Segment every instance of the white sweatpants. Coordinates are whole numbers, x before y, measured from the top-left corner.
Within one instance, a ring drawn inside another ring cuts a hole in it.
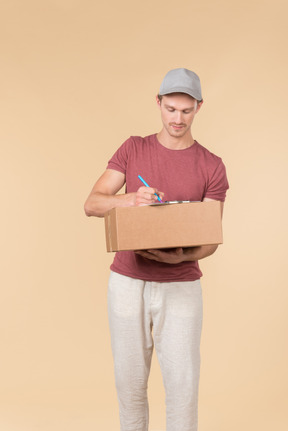
[[[162,374],[166,396],[166,431],[196,431],[198,420],[198,391],[200,367],[200,343],[202,324],[202,292],[200,280],[189,282],[148,282],[124,276],[117,273],[111,272],[108,290],[108,310],[112,349],[114,361],[115,377],[119,406],[121,431],[148,431],[149,413],[147,395],[147,383],[150,369],[153,347],[154,343]]]

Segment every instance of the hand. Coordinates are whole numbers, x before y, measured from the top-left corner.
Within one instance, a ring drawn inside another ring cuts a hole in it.
[[[157,249],[145,250],[135,251],[135,253],[139,255],[148,259],[170,264],[177,264],[182,262],[186,260],[186,257],[183,248],[179,247],[180,248],[166,249]]]
[[[135,205],[138,206],[148,205],[154,203],[158,201],[157,197],[155,193],[160,197],[161,201],[165,193],[159,191],[155,188],[143,186],[141,187],[140,187],[136,193],[135,201]]]

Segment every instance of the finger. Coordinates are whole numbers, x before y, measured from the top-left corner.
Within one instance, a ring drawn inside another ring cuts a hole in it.
[[[157,188],[151,187],[141,187],[137,190],[142,194],[147,194],[147,193],[154,199],[155,194],[157,194],[159,197],[160,195],[164,196],[164,193],[159,191]],[[157,195],[156,198],[157,200]]]
[[[155,195],[157,200],[163,201],[164,195],[164,193],[159,191],[158,189],[155,189]]]
[[[159,191],[157,188],[153,187],[148,187],[142,186],[137,190],[136,197],[136,203],[137,205],[153,203],[160,199],[161,200],[163,200],[164,194],[164,193]]]
[[[137,204],[150,204],[156,201],[157,199],[158,198],[154,195],[150,195],[146,194],[147,195],[137,196],[136,201]]]
[[[175,253],[178,255],[184,254],[183,253],[183,248],[181,247],[179,247],[175,249]]]
[[[142,251],[135,251],[135,253],[145,258],[152,260],[161,261],[161,260],[158,256],[153,253],[149,253],[151,252],[144,250],[140,250]]]
[[[141,199],[145,198],[144,199],[150,200],[154,199],[155,195],[155,190],[152,188],[143,187],[139,188],[137,192],[137,196]]]
[[[157,249],[153,249],[151,250],[147,250],[147,252],[148,252],[150,256],[154,256],[154,259],[157,260],[161,260],[167,256],[167,253],[164,251]]]
[[[137,193],[143,194],[147,194],[147,193],[151,195],[153,195],[155,193],[155,189],[151,187],[149,187],[141,186],[137,191]]]
[[[158,254],[162,252],[158,249],[148,249],[147,252],[151,254],[158,255],[160,255]]]

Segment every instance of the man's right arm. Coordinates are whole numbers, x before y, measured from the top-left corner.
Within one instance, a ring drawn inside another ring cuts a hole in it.
[[[103,217],[106,212],[115,207],[122,206],[131,206],[135,205],[134,200],[134,193],[128,194],[123,194],[115,195],[121,189],[125,182],[125,175],[120,172],[115,170],[107,169],[98,180],[95,184],[85,203],[84,208],[85,212],[87,216],[92,216]]]
[[[87,216],[92,216],[103,217],[105,213],[115,207],[126,207],[138,205],[145,205],[153,203],[157,200],[155,193],[158,193],[161,197],[164,194],[160,192],[157,189],[149,187],[140,187],[137,192],[122,194],[116,194],[122,188],[125,183],[125,175],[117,170],[107,169],[95,184],[84,205],[84,209]]]

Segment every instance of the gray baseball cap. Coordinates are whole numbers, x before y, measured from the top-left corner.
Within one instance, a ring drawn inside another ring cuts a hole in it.
[[[201,87],[200,80],[197,74],[187,69],[183,68],[178,68],[169,71],[165,76],[161,84],[160,88],[159,95],[165,95],[177,92],[184,93],[189,95],[199,101],[203,100],[202,99]]]

